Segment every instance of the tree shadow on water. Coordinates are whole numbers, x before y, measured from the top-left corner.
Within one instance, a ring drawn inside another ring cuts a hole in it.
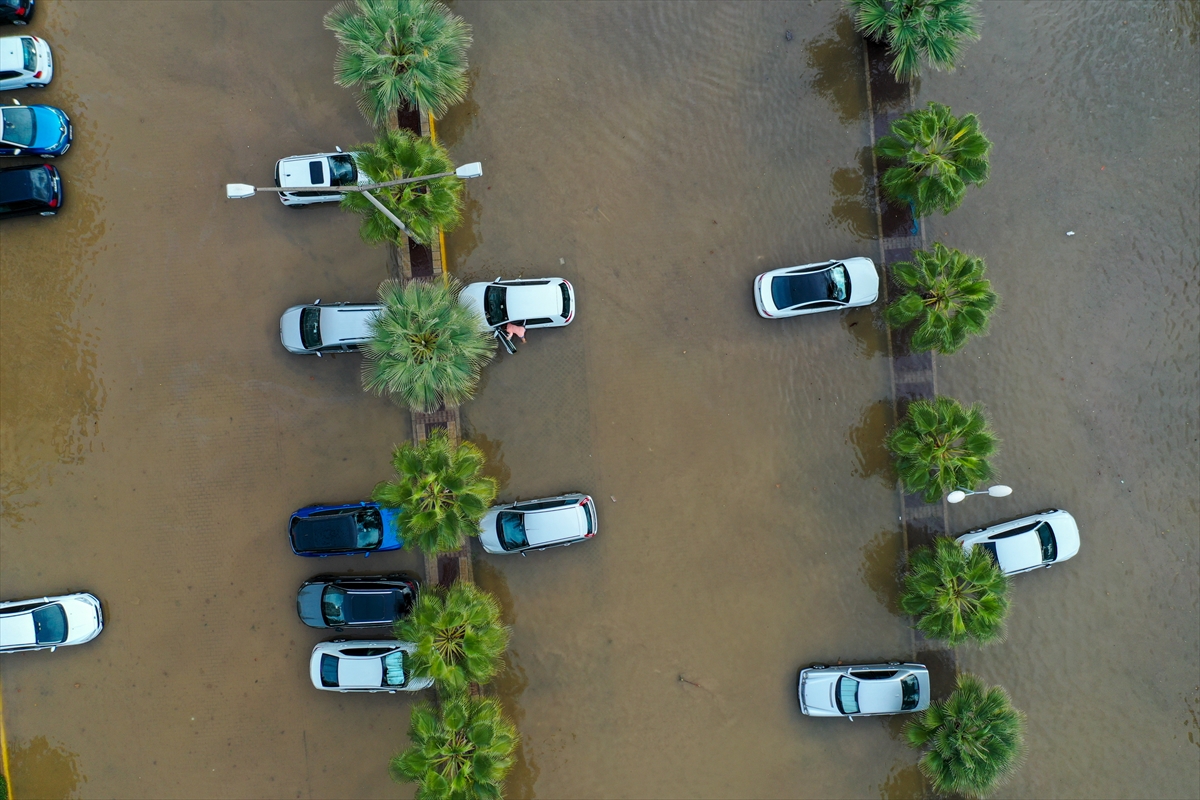
[[[859,150],[854,166],[836,168],[830,176],[832,201],[829,219],[829,223],[848,231],[863,240],[875,240],[879,234],[873,184],[873,174],[874,166],[870,147],[864,147]]]
[[[897,761],[891,768],[885,780],[879,784],[880,800],[920,800],[924,798],[934,796],[915,763],[903,761]]]
[[[857,123],[866,118],[867,105],[862,38],[854,31],[852,18],[843,12],[836,21],[832,34],[824,38],[810,40],[806,46],[807,66],[814,72],[809,86],[834,106],[842,123],[848,125]]]
[[[859,576],[875,595],[877,599],[891,613],[896,616],[904,616],[899,606],[899,595],[904,564],[903,537],[898,531],[881,531],[861,548],[863,559],[859,572]]]
[[[897,479],[885,443],[886,434],[894,422],[892,406],[890,400],[880,400],[868,405],[863,411],[858,424],[848,431],[847,442],[854,446],[857,463],[853,476],[863,478],[878,477],[887,488],[894,487]]]
[[[11,791],[12,797],[41,798],[56,800],[78,797],[81,783],[88,780],[79,770],[76,762],[78,755],[68,751],[63,746],[53,747],[45,736],[39,736],[11,748],[9,758],[13,784]]]
[[[467,438],[481,450],[485,458],[485,464],[482,471],[484,475],[496,479],[499,486],[499,491],[503,493],[511,478],[511,470],[505,463],[502,449],[503,443],[498,440],[491,439],[481,433],[471,432]]]

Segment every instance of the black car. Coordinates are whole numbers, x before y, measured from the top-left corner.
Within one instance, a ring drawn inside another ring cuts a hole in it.
[[[34,12],[35,0],[0,0],[0,22],[5,22],[17,25],[26,25],[32,18]]]
[[[56,168],[50,165],[22,166],[0,169],[0,219],[36,214],[52,217],[63,205],[63,188],[61,176]]]
[[[381,626],[389,626],[409,613],[417,598],[420,583],[414,578],[403,573],[384,576],[349,576],[319,575],[305,582],[300,588],[297,599],[297,611],[302,621],[310,627],[336,629]]]

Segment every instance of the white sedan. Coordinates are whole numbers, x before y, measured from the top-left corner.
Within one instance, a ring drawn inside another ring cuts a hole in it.
[[[765,318],[783,318],[869,305],[878,299],[880,279],[872,260],[863,256],[848,259],[810,264],[773,270],[756,276],[753,286],[754,299],[758,313]]]
[[[25,35],[4,37],[0,38],[0,89],[4,91],[25,88],[43,88],[51,82],[53,75],[53,59],[49,44],[35,36]]]
[[[1052,509],[1040,513],[981,529],[975,529],[959,537],[957,541],[968,550],[975,546],[983,547],[1007,576],[1051,566],[1069,559],[1078,554],[1080,543],[1078,527],[1073,517],[1066,511]]]
[[[298,206],[341,201],[343,192],[331,191],[336,186],[370,185],[371,181],[358,167],[355,154],[342,152],[339,146],[337,152],[292,156],[278,160],[275,169],[275,186],[282,188],[296,188],[297,191],[277,193],[285,206]]]
[[[569,324],[574,318],[575,300],[573,288],[569,282],[561,278],[500,280],[499,276],[495,281],[471,283],[462,290],[459,300],[464,305],[476,311],[482,320],[482,328],[488,332],[510,323],[519,324],[526,328],[559,327]]]
[[[530,550],[544,550],[550,547],[565,546],[592,538],[598,531],[598,520],[595,502],[589,495],[574,493],[555,497],[512,503],[491,508],[480,522],[480,543],[486,552],[494,554],[524,554]]]
[[[890,662],[885,664],[851,665],[830,667],[818,665],[801,670],[798,681],[798,698],[801,711],[804,715],[828,717],[846,717],[895,714],[922,711],[929,706],[931,694],[928,670],[923,664]]]
[[[316,688],[329,691],[346,692],[378,692],[417,691],[433,686],[433,678],[414,678],[411,674],[410,660],[417,644],[393,640],[367,641],[349,641],[340,639],[317,644],[310,658],[310,678]]]
[[[99,599],[89,593],[76,593],[68,595],[21,601],[0,602],[0,652],[16,652],[48,649],[52,651],[61,646],[77,645],[93,640],[103,630],[103,616]]]

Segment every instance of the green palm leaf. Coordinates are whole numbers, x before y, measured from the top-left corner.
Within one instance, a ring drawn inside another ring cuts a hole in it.
[[[973,490],[982,482],[993,478],[993,472],[988,458],[995,454],[999,441],[988,425],[982,407],[977,404],[966,409],[953,398],[940,396],[932,400],[916,400],[909,404],[906,416],[888,436],[886,442],[905,491],[922,494],[925,502],[935,502],[945,494],[956,489]]]
[[[507,648],[511,630],[501,622],[499,605],[493,596],[472,584],[456,583],[448,590],[427,589],[420,596],[412,613],[394,626],[397,639],[416,643],[418,649],[411,660],[413,675],[434,678],[440,687],[452,692],[465,690],[470,683],[485,683],[498,672],[501,657]],[[452,727],[468,724],[469,719],[450,716],[447,722]]]
[[[986,334],[990,315],[998,307],[998,296],[991,290],[990,281],[983,278],[987,268],[981,258],[934,243],[931,251],[914,251],[915,263],[899,262],[891,267],[898,283],[911,289],[896,299],[884,312],[889,324],[899,327],[915,322],[920,322],[911,339],[911,346],[918,351],[934,350],[947,355],[959,350],[971,336]]]
[[[1002,637],[1004,620],[1009,610],[1009,579],[982,547],[973,547],[969,552],[953,539],[943,537],[935,540],[932,547],[919,548],[911,555],[899,605],[904,612],[916,618],[916,627],[930,638],[945,640],[951,647],[966,641],[985,643]]]

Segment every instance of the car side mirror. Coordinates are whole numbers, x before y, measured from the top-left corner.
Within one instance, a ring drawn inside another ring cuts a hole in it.
[[[322,353],[318,351],[315,354],[320,358],[322,357]]]
[[[340,153],[343,152],[340,146],[335,146],[335,148],[336,152]]]
[[[371,554],[372,553],[368,552],[364,554],[364,558],[369,558]]]
[[[17,106],[21,105],[18,99],[13,99],[13,105]]]
[[[526,557],[526,554],[523,550],[520,554],[522,557]]]
[[[18,148],[13,151],[13,156],[20,155],[22,151],[22,150]]]
[[[319,305],[321,301],[321,299],[319,298],[314,301],[313,305]]]
[[[51,652],[55,652],[57,648],[57,646],[52,646],[50,649]]]
[[[854,717],[850,715],[847,716],[847,717],[850,721],[854,721]]]

